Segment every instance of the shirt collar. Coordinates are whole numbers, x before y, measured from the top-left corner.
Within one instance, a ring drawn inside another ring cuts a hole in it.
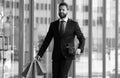
[[[68,17],[64,18],[59,20],[62,21],[68,22],[66,21],[68,21]]]

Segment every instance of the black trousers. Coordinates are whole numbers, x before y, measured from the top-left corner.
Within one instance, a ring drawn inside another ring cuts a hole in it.
[[[68,78],[68,74],[70,67],[72,63],[72,60],[69,60],[64,59],[57,61],[53,61],[52,66],[52,78]]]

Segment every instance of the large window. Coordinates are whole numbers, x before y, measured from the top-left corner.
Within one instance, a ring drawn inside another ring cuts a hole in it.
[[[52,7],[50,6],[51,4],[51,0],[34,0],[34,7],[35,5],[37,9],[38,7],[37,11],[35,8],[34,11],[34,25],[33,29],[34,37],[33,35],[34,39],[33,40],[34,46],[33,46],[35,54],[36,54],[41,46],[42,43],[46,35],[46,34],[48,31],[50,24],[50,20],[49,20],[51,17],[51,10],[48,8]],[[52,61],[51,60],[51,53],[52,53],[49,48],[46,50],[46,52],[42,58],[44,59],[42,60],[45,64],[45,65],[47,68],[47,72],[48,72],[46,76],[46,78],[51,78],[51,74],[52,70],[51,65]],[[39,23],[37,23],[38,20]]]
[[[91,0],[92,4],[89,0],[81,0],[83,1],[76,0],[76,4],[78,9],[76,12],[76,18],[80,25],[83,32],[84,32],[86,39],[85,51],[83,55],[80,56],[80,60],[79,58],[76,62],[76,77],[79,78],[79,77],[86,78],[90,77],[91,78],[113,78],[118,77],[114,75],[117,75],[119,76],[119,72],[120,67],[119,62],[119,42],[119,26],[120,28],[119,21],[119,13],[120,11],[117,9],[120,7],[116,7],[116,2],[117,0]],[[90,43],[89,41],[93,42],[89,45],[88,43]],[[117,24],[116,20],[117,21],[118,21],[118,26]],[[116,13],[117,11],[115,10],[118,10],[118,13]],[[118,29],[118,32],[115,31]],[[119,4],[120,2],[118,2],[118,6]],[[104,4],[105,2],[106,1],[106,4]],[[92,26],[91,27],[91,28],[88,27]],[[92,17],[89,16],[91,15]],[[87,49],[90,48],[92,49]],[[116,71],[117,69],[118,71]],[[117,72],[118,74],[116,74]],[[90,6],[91,5],[91,8]],[[117,18],[118,16],[118,19]],[[90,19],[92,20],[89,20]],[[92,31],[89,31],[90,30]],[[90,50],[92,51],[89,51]]]
[[[69,72],[69,78],[115,78],[120,77],[120,17],[120,6],[115,6],[120,4],[120,0],[0,0],[0,78],[22,78],[21,73],[29,63],[33,60],[39,49],[48,31],[51,22],[59,18],[58,15],[58,4],[61,2],[65,2],[68,4],[69,8],[69,18],[70,18],[77,21],[86,39],[84,53],[79,56],[76,56],[76,58],[73,62],[71,68]],[[43,61],[45,65],[47,70],[47,75],[46,73],[44,77],[41,78],[52,78],[52,62],[51,57],[53,45],[53,39],[46,51],[46,52],[43,57]],[[75,39],[75,44],[77,44],[77,39]]]
[[[18,77],[19,71],[19,55],[18,57],[19,51],[18,52],[19,48],[18,50],[19,46],[19,8],[18,10],[19,1],[17,0],[1,0],[0,3],[0,43],[1,41],[0,46],[1,46],[0,53],[0,78],[9,78]],[[16,4],[17,8],[16,6],[17,9],[15,9],[14,5],[15,6]]]
[[[89,10],[88,5],[88,0],[84,0],[80,1],[81,0],[76,0],[76,5],[78,8],[76,12],[76,18],[78,22],[82,32],[83,32],[84,35],[86,39],[85,47],[83,55],[82,53],[80,57],[79,55],[76,59],[76,60],[75,64],[76,62],[75,66],[76,64],[75,68],[76,72],[75,70],[76,74],[75,73],[76,77],[77,78],[88,78],[88,55],[89,57],[88,53],[89,55],[88,51],[89,53],[88,48],[88,38],[89,40],[88,35],[88,27],[89,23],[88,16],[88,8]]]

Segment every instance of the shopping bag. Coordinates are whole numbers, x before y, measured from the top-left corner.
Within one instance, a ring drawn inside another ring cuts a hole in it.
[[[22,76],[26,77],[27,74],[30,68],[31,63],[29,63],[22,73]]]
[[[30,63],[28,65],[24,70],[22,73],[22,77],[23,76],[26,78],[35,78],[35,72],[36,74],[35,70],[34,66],[35,68],[34,62],[35,64],[35,60]]]
[[[30,68],[26,76],[26,78],[36,78],[35,65],[34,60],[31,64]]]
[[[45,65],[41,63],[41,62],[36,59],[35,59],[30,63],[29,63],[27,67],[26,67],[22,73],[22,77],[23,76],[27,78],[36,78],[37,75],[44,75],[46,72]]]
[[[37,60],[36,61],[36,66],[37,70],[35,71],[37,71],[37,75],[45,75],[43,74],[47,73],[45,64],[44,63]]]

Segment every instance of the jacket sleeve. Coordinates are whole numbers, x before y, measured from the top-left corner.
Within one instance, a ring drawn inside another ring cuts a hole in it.
[[[45,38],[42,45],[39,49],[38,54],[41,58],[42,57],[47,48],[51,41],[53,36],[53,26],[51,22],[49,29]]]
[[[79,39],[79,43],[78,48],[81,49],[81,53],[83,53],[84,49],[85,42],[85,38],[82,32],[81,31],[81,30],[77,22],[76,21],[75,29],[75,33],[77,36],[78,41]]]

